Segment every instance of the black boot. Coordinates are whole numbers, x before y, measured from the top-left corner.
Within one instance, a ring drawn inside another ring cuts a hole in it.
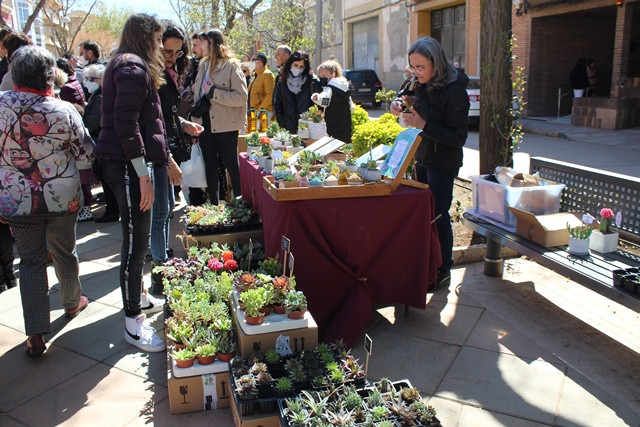
[[[15,287],[18,285],[18,281],[13,270],[13,265],[12,265],[7,268],[4,268],[4,277],[7,288],[10,289]]]

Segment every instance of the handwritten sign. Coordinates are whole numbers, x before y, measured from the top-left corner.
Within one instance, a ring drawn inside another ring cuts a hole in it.
[[[390,152],[387,156],[381,167],[382,176],[383,175],[390,178],[396,178],[416,139],[422,131],[421,129],[408,129],[398,134],[398,135]]]
[[[282,238],[281,243],[281,247],[285,252],[289,252],[290,250],[290,239],[283,235]]]

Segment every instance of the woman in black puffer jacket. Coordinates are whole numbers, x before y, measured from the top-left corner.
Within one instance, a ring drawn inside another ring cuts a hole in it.
[[[320,90],[319,81],[310,72],[310,62],[307,54],[297,51],[289,57],[283,68],[282,76],[278,81],[275,91],[273,106],[276,117],[280,127],[286,129],[293,134],[297,134],[299,115],[309,109],[314,104],[311,100],[311,95]]]
[[[416,164],[415,169],[417,181],[428,183],[434,197],[436,221],[441,248],[442,264],[438,271],[436,288],[448,286],[450,282],[450,271],[452,264],[453,235],[449,211],[452,202],[454,181],[462,164],[463,149],[467,136],[467,122],[469,103],[466,88],[469,79],[462,71],[454,68],[447,60],[443,49],[436,39],[425,37],[414,42],[409,51],[409,62],[418,82],[416,86],[414,99],[403,99],[409,104],[413,104],[413,109],[407,112],[402,112],[402,100],[397,100],[391,103],[391,113],[397,116],[401,113],[405,124],[422,130],[422,141],[415,156]]]

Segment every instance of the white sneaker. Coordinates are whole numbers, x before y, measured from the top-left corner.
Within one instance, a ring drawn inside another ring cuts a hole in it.
[[[153,294],[142,292],[141,297],[141,308],[144,313],[149,314],[153,314],[159,312],[163,310],[164,303],[164,299],[157,298],[152,295]]]
[[[150,326],[146,320],[145,314],[141,314],[134,318],[125,317],[125,330],[124,337],[125,341],[138,348],[144,351],[151,352],[160,352],[165,350],[165,343],[156,333],[155,329]]]

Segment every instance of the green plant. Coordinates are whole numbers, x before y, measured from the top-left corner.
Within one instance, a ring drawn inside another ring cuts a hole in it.
[[[358,126],[369,122],[370,120],[368,112],[364,108],[357,104],[351,116],[352,126],[354,131]]]
[[[234,353],[236,348],[236,344],[231,338],[229,335],[225,335],[218,338],[218,352],[222,354],[230,354]]]
[[[287,313],[298,311],[303,311],[307,309],[307,301],[306,297],[302,291],[297,291],[293,290],[286,293],[283,302],[285,306]]]
[[[253,147],[258,147],[260,144],[260,136],[258,132],[253,132],[247,136],[245,140],[247,145]]]
[[[406,387],[401,389],[400,393],[403,400],[410,403],[420,400],[420,396],[419,391],[417,388],[413,387]]]
[[[572,226],[567,222],[566,226],[568,231],[571,236],[577,239],[588,239],[590,236],[593,230],[592,224],[593,220],[592,216],[588,214],[584,214],[583,216],[581,225],[576,226]]]
[[[608,208],[604,208],[600,210],[601,220],[599,226],[599,230],[603,233],[609,233],[611,224],[613,219],[614,219],[615,215],[612,209]]]
[[[366,169],[372,171],[378,170],[377,162],[375,160],[371,159],[368,159],[366,163]]]
[[[307,122],[303,121],[299,121],[298,124],[298,130],[308,130],[309,128],[309,124]],[[304,120],[306,120],[305,118]]]
[[[303,142],[302,138],[297,135],[293,135],[292,137],[291,135],[290,141],[293,147],[300,147]]]
[[[387,377],[382,377],[376,385],[376,387],[381,393],[385,393],[390,392],[393,390],[393,386]]]
[[[304,177],[309,175],[311,165],[306,163],[302,165],[302,167],[299,172],[299,176]]]
[[[259,271],[263,272],[265,274],[272,276],[276,276],[281,273],[283,268],[282,264],[278,262],[279,254],[274,257],[270,257],[266,258],[258,263],[259,267]]]
[[[255,362],[251,367],[251,374],[252,372],[255,376],[256,375],[262,372],[267,372],[267,367],[265,363],[259,362]]]
[[[285,392],[293,390],[293,384],[291,380],[287,377],[281,377],[276,381],[275,388],[276,390],[280,392]]]
[[[270,364],[274,364],[280,362],[281,359],[280,356],[275,349],[269,349],[265,354],[265,361]]]
[[[266,132],[266,134],[269,138],[273,138],[280,130],[280,127],[276,120],[272,121],[268,128]]]
[[[195,354],[192,350],[185,348],[186,349],[177,350],[172,352],[172,358],[176,360],[189,360],[195,358]]]
[[[298,158],[297,160],[299,164],[308,164],[312,165],[320,162],[321,160],[321,156],[311,151],[306,150],[299,152]]]
[[[304,121],[309,121],[310,119],[310,113],[309,111],[305,111],[299,115],[300,119]],[[308,129],[308,126],[307,127]]]
[[[266,372],[259,372],[256,376],[256,383],[261,384],[271,384],[273,381],[273,379],[269,372],[264,371]]]
[[[283,176],[283,180],[288,182],[292,182],[297,180],[297,179],[296,175],[290,172],[289,172]]]
[[[319,110],[318,106],[316,105],[312,105],[308,110],[310,120],[311,120],[315,123],[321,123],[324,119],[324,115],[323,111]]]
[[[381,394],[380,393],[376,388],[375,390],[371,391],[368,396],[368,402],[367,402],[369,407],[381,406],[384,405],[384,401]]]
[[[202,344],[197,347],[195,351],[197,355],[201,356],[206,357],[214,356],[217,353],[218,349],[216,345],[211,343],[206,343],[208,344]]]
[[[262,315],[261,310],[267,303],[264,293],[258,288],[254,289],[250,289],[242,293],[240,298],[245,308],[245,315],[249,317],[256,317]]]
[[[362,405],[362,397],[356,392],[355,387],[350,387],[348,391],[345,391],[345,393],[342,397],[342,401],[344,405],[347,410],[352,410]]]
[[[176,320],[175,317],[167,319],[167,336],[173,341],[177,343],[181,343],[185,344],[188,339],[193,335],[194,331],[193,326],[190,324],[181,320]]]
[[[275,134],[274,138],[284,143],[289,142],[291,137],[290,132],[285,129],[281,129]]]
[[[397,136],[403,129],[397,122],[396,117],[388,113],[386,113],[377,120],[371,121],[363,124],[354,129],[352,140],[354,148],[354,155],[357,157],[369,151],[370,147],[372,148],[382,144],[392,146]]]
[[[389,420],[383,420],[376,424],[376,427],[394,427],[394,423]],[[411,424],[406,424],[409,425],[413,425]]]
[[[377,421],[382,420],[388,417],[389,413],[388,409],[384,406],[373,406],[370,411],[373,418],[373,419]]]
[[[266,156],[270,156],[272,152],[272,148],[270,144],[262,144],[261,147],[261,155]]]
[[[356,164],[356,159],[355,157],[351,155],[347,155],[346,157],[345,164],[348,166],[355,166]]]
[[[395,90],[393,90],[385,91],[385,87],[376,92],[375,97],[376,101],[380,102],[384,102],[387,105],[386,110],[389,111],[389,106],[392,101],[395,97],[397,93]]]
[[[245,374],[236,380],[236,392],[242,395],[253,394],[257,394],[257,391],[255,381],[251,374]]]

